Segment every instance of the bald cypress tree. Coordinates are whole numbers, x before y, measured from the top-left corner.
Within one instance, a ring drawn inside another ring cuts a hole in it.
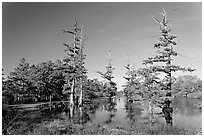
[[[105,72],[99,71],[96,72],[102,76],[102,78],[103,78],[109,82],[107,82],[108,88],[108,94],[107,92],[108,97],[111,97],[115,95],[116,93],[117,88],[116,87],[116,83],[111,80],[114,78],[113,74],[113,70],[115,69],[112,64],[111,62],[112,60],[111,53],[109,50],[107,60],[108,61],[108,65],[106,66],[106,70]]]
[[[172,72],[181,71],[189,71],[191,72],[195,70],[196,69],[182,67],[178,65],[174,65],[172,64],[173,60],[173,58],[179,55],[174,49],[174,45],[175,47],[177,44],[176,40],[177,36],[172,35],[171,32],[172,29],[170,28],[169,21],[167,18],[167,13],[163,8],[163,12],[161,13],[162,17],[161,21],[156,18],[153,17],[154,20],[157,25],[159,26],[161,35],[159,39],[159,42],[154,44],[154,48],[158,51],[156,51],[156,55],[152,57],[150,57],[146,60],[143,61],[143,64],[148,65],[148,63],[151,67],[153,73],[154,72],[164,73],[165,75],[164,82],[165,80],[166,84],[163,84],[163,89],[167,90],[166,91],[165,100],[164,104],[169,107],[171,102],[173,101],[171,100],[172,94],[171,93],[172,89]]]
[[[84,65],[85,61],[85,56],[83,52],[84,47],[82,46],[84,45],[83,43],[85,39],[83,39],[83,32],[82,34],[83,28],[79,26],[77,21],[75,19],[75,23],[73,27],[73,30],[63,30],[63,32],[68,34],[72,36],[73,38],[73,43],[71,44],[64,43],[65,48],[66,46],[65,52],[68,54],[64,57],[63,62],[64,62],[63,67],[65,78],[64,93],[67,94],[69,93],[70,94],[69,98],[71,107],[74,106],[75,95],[77,95],[78,93],[79,99],[79,105],[82,105],[82,96],[83,96],[82,92],[82,88],[83,80],[86,76],[86,73],[87,71]]]

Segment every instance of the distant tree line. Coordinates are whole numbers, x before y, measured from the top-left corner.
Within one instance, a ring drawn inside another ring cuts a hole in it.
[[[6,79],[3,75],[2,89],[3,103],[4,104],[10,104],[31,103],[42,102],[55,101],[59,101],[63,100],[66,101],[68,96],[70,95],[70,91],[69,89],[67,94],[66,94],[64,86],[66,82],[65,78],[66,76],[62,70],[63,62],[64,61],[58,60],[54,62],[50,61],[40,63],[36,65],[31,65],[27,62],[25,58],[22,59],[21,59],[18,65],[19,66],[15,68],[15,70],[10,73]],[[108,88],[108,84],[98,80],[99,79],[90,79],[89,80],[87,76],[84,80],[83,86],[84,96],[84,100],[87,100],[99,97],[102,97],[107,95],[109,91]]]

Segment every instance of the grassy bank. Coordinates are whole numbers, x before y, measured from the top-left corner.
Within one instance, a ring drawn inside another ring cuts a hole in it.
[[[137,124],[132,125],[128,127],[123,125],[117,124],[111,123],[113,124],[104,124],[106,123],[100,124],[88,123],[83,125],[79,124],[73,124],[72,122],[63,120],[56,120],[48,122],[46,121],[35,125],[31,127],[28,126],[26,131],[25,126],[23,130],[19,129],[17,130],[19,131],[13,130],[11,130],[7,133],[15,135],[13,134],[36,135],[193,135],[197,134],[202,130],[200,129],[187,129],[183,127],[175,126],[168,126],[164,123],[157,123],[152,126],[151,127],[146,124],[139,123]]]

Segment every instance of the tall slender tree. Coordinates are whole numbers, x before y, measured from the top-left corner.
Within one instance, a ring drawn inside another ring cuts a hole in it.
[[[171,93],[172,87],[172,72],[181,71],[189,71],[191,72],[195,70],[196,69],[182,67],[178,65],[173,65],[173,57],[175,57],[179,55],[174,49],[174,46],[178,43],[174,40],[178,37],[173,35],[172,36],[171,31],[172,29],[170,28],[169,21],[167,18],[167,13],[163,7],[163,11],[164,12],[158,13],[162,15],[162,18],[160,22],[156,17],[152,17],[157,25],[159,25],[161,35],[159,39],[159,42],[154,44],[154,48],[158,49],[157,50],[156,54],[154,57],[150,57],[146,60],[143,61],[143,64],[152,66],[152,72],[157,72],[164,73],[165,75],[165,80],[167,85],[166,88],[165,102],[165,106],[170,106],[169,103],[173,101],[171,99],[172,95]]]
[[[107,85],[108,83],[108,97],[111,97],[115,95],[116,93],[117,88],[116,87],[116,83],[111,80],[114,78],[113,74],[113,70],[115,69],[112,64],[111,62],[112,60],[111,53],[109,50],[107,58],[108,64],[106,67],[106,72],[98,71],[96,72],[99,74],[106,80],[108,81]]]
[[[83,28],[79,26],[77,20],[75,20],[75,23],[72,31],[67,30],[63,30],[63,32],[69,34],[73,36],[73,42],[72,44],[68,44],[64,43],[63,45],[66,47],[65,51],[67,54],[68,55],[64,57],[63,62],[64,62],[63,66],[65,78],[64,93],[66,94],[70,92],[70,106],[74,106],[75,95],[78,90],[80,92],[79,103],[81,106],[82,104],[82,96],[83,96],[82,92],[83,86],[82,88],[83,80],[86,76],[86,71],[84,64],[85,56],[83,53],[83,48],[84,42],[82,30]]]

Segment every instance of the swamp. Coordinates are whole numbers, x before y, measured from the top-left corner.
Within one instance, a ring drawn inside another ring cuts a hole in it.
[[[202,52],[202,41],[200,37],[202,24],[201,17],[202,3],[140,3],[136,2],[130,3],[82,3],[72,3],[68,2],[56,3],[23,3],[3,2],[3,58],[2,81],[2,135],[9,135],[202,135]],[[180,11],[171,8],[176,6],[181,7]],[[177,26],[171,24],[175,20]],[[20,62],[15,61],[20,58]],[[195,17],[198,21],[194,22]]]

